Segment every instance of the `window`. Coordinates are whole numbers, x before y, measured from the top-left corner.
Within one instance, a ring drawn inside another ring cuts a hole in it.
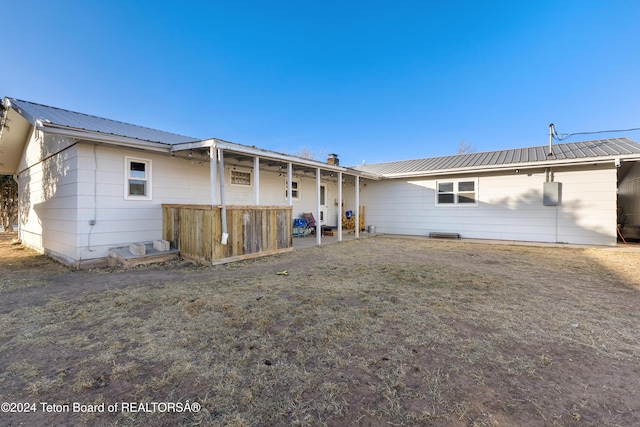
[[[125,199],[138,200],[151,200],[151,161],[147,160],[125,157]]]
[[[469,205],[477,205],[477,179],[473,179],[469,180],[437,181],[436,186],[436,205],[456,205],[460,204]]]
[[[251,186],[251,173],[249,172],[240,171],[236,170],[231,170],[231,184],[238,185],[247,186]]]
[[[300,199],[300,190],[299,181],[292,181],[292,199]],[[288,197],[288,181],[285,181],[285,199],[289,198]]]

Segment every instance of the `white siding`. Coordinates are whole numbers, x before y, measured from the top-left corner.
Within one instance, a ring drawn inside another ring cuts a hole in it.
[[[74,140],[47,135],[37,132],[32,134],[21,160],[21,171],[19,175],[20,210],[20,238],[27,245],[40,252],[48,252],[66,261],[74,258],[76,246],[76,214],[75,183],[77,179],[77,147]],[[58,150],[63,150],[57,154],[51,155]]]
[[[616,206],[616,173],[614,168],[592,166],[588,168],[559,170],[555,172],[555,181],[562,183],[561,205],[556,207],[542,206],[542,189],[546,174],[541,170],[530,175],[526,173],[478,176],[478,206],[436,206],[435,201],[436,178],[401,180],[385,180],[378,182],[370,182],[361,192],[361,201],[366,207],[366,219],[368,224],[375,224],[379,232],[395,234],[426,235],[430,232],[456,232],[468,238],[612,245],[616,242],[615,216]]]
[[[126,246],[131,243],[151,241],[162,238],[162,214],[161,205],[165,203],[210,204],[209,177],[209,165],[163,155],[96,145],[81,144],[79,148],[80,154],[77,189],[78,193],[77,253],[76,259],[80,260],[104,257],[108,255],[108,249],[115,246]],[[148,160],[152,162],[151,184],[153,196],[151,200],[128,200],[124,198],[125,178],[125,156]],[[90,220],[96,220],[94,227],[89,224]]]

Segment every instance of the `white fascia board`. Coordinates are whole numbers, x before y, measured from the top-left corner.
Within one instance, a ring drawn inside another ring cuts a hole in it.
[[[209,139],[200,141],[176,144],[172,145],[170,150],[171,152],[213,147],[214,148],[261,158],[274,160],[326,170],[361,176],[371,179],[380,179],[380,176],[373,174],[359,171],[344,167],[332,165],[322,162],[284,154],[262,149],[215,139]]]
[[[191,142],[172,144],[170,148],[170,152],[174,152],[202,148],[208,148],[216,146],[216,141],[213,139],[208,139],[204,140]]]
[[[170,145],[163,143],[147,141],[122,136],[105,134],[103,133],[82,130],[44,123],[41,126],[39,122],[35,129],[49,134],[53,134],[75,138],[79,140],[99,142],[120,146],[158,152],[169,153]]]
[[[639,161],[640,159],[640,154],[631,154],[627,155],[619,155],[611,157],[615,160],[616,159],[617,159],[621,161]]]
[[[640,154],[631,154],[627,155],[615,155],[604,157],[600,157],[573,159],[567,159],[560,161],[553,161],[510,164],[497,166],[493,165],[478,167],[447,169],[439,170],[421,171],[402,173],[384,174],[382,178],[411,178],[421,176],[430,176],[481,173],[519,169],[532,169],[550,167],[556,167],[582,165],[588,165],[608,163],[615,163],[616,159],[623,161],[635,161],[640,160]]]

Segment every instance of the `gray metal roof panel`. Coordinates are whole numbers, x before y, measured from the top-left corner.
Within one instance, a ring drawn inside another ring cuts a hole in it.
[[[448,156],[381,163],[356,166],[354,169],[382,175],[389,175],[411,173],[430,173],[442,170],[449,170],[496,166],[514,165],[549,161],[548,154],[548,145],[532,147]],[[567,143],[554,144],[552,148],[555,156],[552,160],[586,159],[601,157],[620,156],[630,154],[640,154],[640,144],[627,138],[610,138],[606,139]]]
[[[70,128],[136,139],[140,140],[170,144],[199,141],[199,139],[126,123],[85,114],[16,99],[9,98],[12,107],[33,124],[38,120],[44,124],[52,124]]]

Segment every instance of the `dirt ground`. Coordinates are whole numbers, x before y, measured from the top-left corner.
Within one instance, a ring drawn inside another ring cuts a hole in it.
[[[115,268],[72,271],[11,241],[15,235],[0,234],[0,426],[62,425],[363,426],[411,425],[422,426],[640,426],[640,252],[602,248],[538,247],[378,236],[213,267],[198,266],[181,260],[127,270]]]

